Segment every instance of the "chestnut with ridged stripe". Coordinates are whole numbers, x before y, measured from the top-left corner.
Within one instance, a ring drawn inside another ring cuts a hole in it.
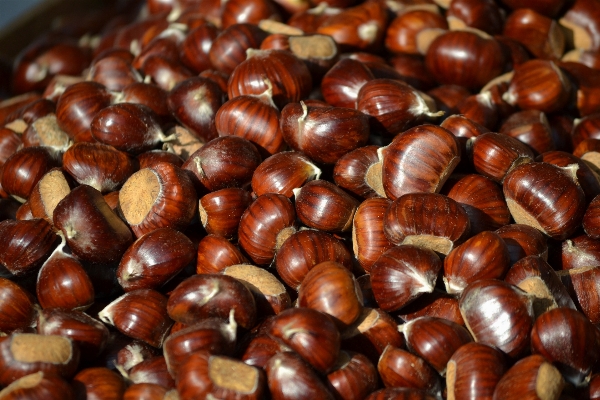
[[[379,156],[382,161],[382,173],[383,187],[388,198],[394,200],[405,194],[416,192],[438,193],[447,179],[460,161],[460,152],[454,135],[444,128],[432,125],[421,125],[404,132],[395,138],[390,145],[379,150]]]

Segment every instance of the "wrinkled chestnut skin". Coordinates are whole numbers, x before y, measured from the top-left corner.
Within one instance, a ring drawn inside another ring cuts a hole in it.
[[[504,53],[499,42],[490,37],[485,37],[469,31],[451,31],[438,37],[433,41],[428,49],[425,60],[427,68],[439,83],[460,85],[472,90],[478,90],[492,79],[501,74],[505,65]]]

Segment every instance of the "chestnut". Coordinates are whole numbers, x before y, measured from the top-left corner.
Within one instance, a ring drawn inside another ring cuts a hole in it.
[[[403,308],[397,316],[408,322],[421,317],[431,317],[447,319],[460,325],[464,326],[465,322],[460,312],[458,299],[448,294],[444,291],[438,290],[434,290],[433,292],[424,294]]]
[[[183,165],[183,169],[191,172],[191,177],[198,192],[213,191],[230,187],[244,187],[251,182],[252,174],[261,162],[261,157],[256,147],[249,140],[235,136],[225,136],[211,140],[192,154]]]
[[[242,95],[257,95],[265,92],[268,88],[265,78],[272,84],[273,89],[272,100],[278,108],[283,108],[287,103],[296,102],[308,97],[312,86],[312,79],[305,63],[288,51],[280,50],[248,50],[246,59],[235,68],[231,74],[228,85],[228,94],[230,99]]]
[[[53,215],[57,205],[61,200],[69,194],[72,185],[72,181],[69,175],[59,168],[53,168],[40,179],[34,188],[30,196],[28,203],[31,209],[31,213],[34,218],[41,218],[47,221],[48,223],[53,224]]]
[[[158,288],[175,276],[184,268],[195,260],[196,250],[191,240],[182,233],[170,228],[159,228],[140,237],[126,250],[121,259],[117,271],[117,280],[126,292],[138,289],[154,289]]]
[[[315,398],[326,400],[333,400],[334,396],[322,381],[318,374],[303,360],[297,354],[288,351],[279,353],[271,357],[265,367],[268,387],[273,400]]]
[[[386,211],[391,203],[390,199],[376,198],[372,198],[363,201],[357,209],[353,219],[352,238],[354,254],[363,269],[369,274],[372,266],[382,254],[394,245],[386,238],[384,230],[384,219]]]
[[[272,193],[281,194],[292,199],[294,189],[301,187],[307,182],[311,180],[320,178],[321,171],[310,159],[300,152],[288,152],[286,151],[272,155],[266,159],[256,168],[252,177],[251,185],[253,191],[256,196],[260,196],[267,193]]]
[[[511,224],[501,227],[496,231],[502,238],[505,242],[509,250],[511,264],[513,264],[522,258],[532,255],[539,256],[546,261],[548,257],[548,248],[545,236],[538,230],[528,225],[520,224]]]
[[[369,134],[369,121],[368,116],[357,110],[339,107],[318,107],[307,105],[302,101],[298,103],[291,103],[282,108],[281,119],[281,131],[285,140],[292,148],[305,154],[311,159],[318,163],[333,164],[343,155],[366,144]]]
[[[565,381],[558,369],[542,356],[536,354],[523,358],[513,365],[504,375],[497,384],[494,393],[494,399],[509,399],[515,396],[519,396],[527,395],[550,400],[559,398],[565,385]]]
[[[38,273],[36,285],[36,291],[38,302],[44,309],[53,308],[58,308],[84,310],[93,304],[95,295],[94,288],[90,278],[81,263],[66,250],[67,246],[64,236],[61,233],[62,242],[44,263]]]
[[[40,371],[22,377],[14,381],[0,392],[2,399],[8,400],[30,398],[35,398],[51,400],[76,400],[72,386],[64,379],[54,374]]]
[[[119,192],[119,204],[125,219],[138,238],[147,233],[158,228],[168,227],[178,230],[185,228],[192,220],[196,213],[197,197],[192,181],[184,170],[170,163],[161,162],[150,168],[142,169],[130,176]]]
[[[182,398],[189,399],[222,398],[235,398],[249,400],[257,400],[262,398],[265,387],[265,378],[261,370],[230,357],[213,355],[205,351],[199,351],[191,354],[183,363],[180,368],[177,381],[177,392]]]
[[[447,364],[446,381],[448,399],[466,399],[473,400],[481,398],[492,398],[496,386],[508,368],[504,353],[495,347],[480,343],[470,342],[462,346],[454,352]]]
[[[229,75],[241,63],[246,59],[246,51],[251,48],[255,49],[259,48],[261,43],[266,37],[269,34],[254,24],[243,23],[241,24],[235,24],[228,27],[220,33],[214,40],[208,54],[211,63],[215,69],[223,72]]]
[[[110,263],[119,260],[127,248],[133,242],[133,236],[127,226],[110,208],[98,190],[86,185],[81,185],[74,189],[59,202],[55,209],[53,217],[54,225],[57,229],[61,230],[70,248],[76,256],[82,260],[99,263]]]
[[[380,376],[385,386],[394,388],[398,387],[419,389],[423,390],[432,395],[437,395],[441,390],[441,382],[439,376],[436,372],[424,359],[405,350],[388,345],[385,349],[380,358],[377,367]]]
[[[309,227],[330,232],[342,232],[349,231],[352,227],[352,221],[355,211],[359,204],[356,200],[337,186],[325,180],[315,180],[307,183],[301,188],[294,190],[296,201],[296,212],[300,221]]]
[[[243,264],[248,262],[247,258],[243,255],[240,249],[223,237],[213,235],[209,235],[201,239],[198,245],[196,271],[198,274],[209,273],[219,273],[225,268],[232,265]]]
[[[335,107],[339,107],[354,108],[360,90],[363,85],[370,80],[374,79],[372,72],[362,62],[349,58],[339,60],[335,65],[334,64],[323,77],[321,81],[321,90],[324,100],[329,104]]]
[[[508,248],[502,238],[497,233],[489,231],[484,231],[473,236],[462,244],[451,251],[444,260],[444,283],[449,294],[460,294],[465,287],[470,283],[482,279],[502,279],[510,267],[510,260]]]
[[[72,340],[63,336],[52,335],[48,336],[30,333],[14,333],[0,341],[0,351],[2,355],[0,359],[0,383],[4,386],[8,385],[16,380],[32,373],[41,372],[69,379],[75,374],[80,358],[79,350]]]
[[[574,175],[568,168],[562,169],[551,164],[535,162],[518,166],[508,173],[504,181],[503,189],[511,214],[517,223],[522,223],[532,226],[550,237],[561,240],[565,239],[573,234],[581,222],[585,211],[585,196]],[[540,202],[544,204],[543,209],[539,207]]]
[[[349,152],[342,156],[336,161],[333,172],[333,179],[336,184],[362,198],[367,198],[383,196],[385,194],[382,186],[381,169],[382,164],[379,159],[377,152],[380,146],[371,145],[364,146]]]
[[[410,321],[399,327],[405,337],[408,350],[421,357],[437,370],[436,371],[445,377],[446,373],[447,364],[454,352],[464,345],[472,341],[471,336],[466,328],[454,322],[445,319],[432,317],[422,317]]]
[[[460,297],[459,304],[461,313],[469,330],[475,341],[497,347],[511,357],[515,359],[526,353],[529,344],[530,332],[534,319],[532,300],[525,292],[514,286],[502,281],[491,279],[484,279],[473,282],[466,287]]]
[[[56,335],[66,337],[72,340],[79,349],[83,364],[99,356],[104,349],[109,339],[109,332],[107,327],[103,323],[98,320],[93,318],[81,311],[67,310],[59,308],[41,310],[37,319],[37,332],[42,335]]]
[[[340,351],[340,334],[333,320],[327,315],[319,311],[308,308],[297,307],[288,309],[275,316],[268,324],[267,333],[293,350],[305,361],[309,363],[313,368],[322,373],[328,373],[334,368]]]
[[[438,256],[432,250],[411,245],[402,245],[393,247],[382,254],[372,266],[370,270],[372,290],[378,305],[385,311],[396,311],[423,294],[432,292],[439,272],[442,268],[442,264]]]
[[[288,237],[296,231],[296,212],[292,203],[288,198],[282,195],[269,193],[258,197],[245,211],[241,218],[238,231],[239,245],[250,257],[255,263],[261,265],[271,263],[277,251]]]
[[[103,398],[107,400],[120,400],[125,392],[126,388],[126,384],[122,377],[117,373],[105,367],[93,367],[86,368],[78,372],[74,377],[72,383],[77,398],[84,397],[92,397]]]
[[[448,29],[448,24],[446,20],[440,13],[427,9],[421,9],[407,10],[398,14],[390,23],[386,31],[385,44],[386,49],[394,53],[423,54],[425,53],[423,46],[423,37],[428,35],[435,31],[442,31]]]
[[[379,157],[382,161],[382,181],[386,196],[393,200],[411,192],[422,192],[437,193],[460,161],[459,147],[454,135],[444,128],[431,125],[421,125],[413,128],[396,137],[389,146],[378,150]]]
[[[553,60],[559,59],[563,55],[565,46],[565,36],[560,26],[556,21],[533,10],[528,8],[519,8],[511,13],[505,21],[503,29],[503,36],[516,40],[524,46],[535,58]]]
[[[151,289],[139,289],[127,293],[119,297],[104,308],[98,315],[101,321],[114,326],[122,333],[132,338],[141,340],[153,346],[158,348],[162,347],[163,342],[168,333],[173,322],[167,314],[167,298],[163,295],[156,291]]]
[[[331,316],[339,326],[345,327],[353,323],[360,315],[362,307],[362,297],[355,279],[351,272],[341,264],[331,261],[325,261],[314,266],[306,275],[302,281],[298,290],[298,298],[297,305],[300,307],[306,307],[318,310]]]
[[[378,378],[377,372],[375,367],[366,356],[360,353],[341,351],[336,368],[328,374],[327,379],[329,385],[338,396],[345,399],[363,399],[377,388]]]
[[[0,253],[0,264],[13,275],[25,275],[34,271],[42,265],[59,243],[58,236],[53,232],[52,228],[46,221],[41,219],[21,220],[9,220],[0,221],[0,246],[3,250]]]
[[[6,333],[16,330],[23,329],[32,326],[35,318],[36,310],[34,306],[34,297],[18,284],[4,277],[0,277],[0,304],[0,331]]]
[[[217,317],[228,320],[232,314],[238,324],[247,329],[254,327],[256,320],[256,306],[253,295],[247,287],[235,278],[225,275],[204,274],[200,275],[194,275],[182,281],[171,293],[166,306],[166,311],[173,320],[190,325],[208,317]]]
[[[420,246],[446,255],[457,245],[463,242],[468,236],[470,232],[470,223],[466,212],[457,202],[444,195],[432,193],[410,193],[397,198],[388,208],[384,217],[384,233],[391,242],[396,245],[403,244]]]

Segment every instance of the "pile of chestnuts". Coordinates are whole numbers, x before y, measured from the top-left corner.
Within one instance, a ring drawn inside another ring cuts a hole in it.
[[[600,0],[113,0],[110,8],[58,24],[20,52],[11,69],[9,94],[0,101],[0,400],[15,399],[249,399],[449,399],[600,399]]]

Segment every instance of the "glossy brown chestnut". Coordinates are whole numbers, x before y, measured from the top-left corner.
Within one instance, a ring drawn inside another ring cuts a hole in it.
[[[591,370],[592,366],[596,363],[598,358],[597,329],[585,316],[578,311],[566,308],[557,308],[548,311],[537,318],[531,332],[531,348],[533,353],[541,354],[549,361],[555,364],[566,381],[579,386]]]
[[[150,383],[157,384],[168,389],[175,388],[175,382],[168,370],[164,355],[159,355],[144,360],[132,367],[124,376],[128,381],[135,383]]]
[[[172,164],[161,162],[150,168],[142,169],[130,176],[119,192],[119,204],[124,217],[135,234],[138,238],[147,233],[159,228],[172,228],[178,230],[184,229],[192,220],[196,213],[197,197],[192,181],[184,170]]]
[[[47,258],[52,252],[59,242],[58,237],[47,222],[41,219],[33,219],[29,220],[5,220],[0,223],[0,246],[3,250],[0,253],[0,265],[14,275],[23,275],[35,271]]]
[[[532,9],[525,8],[521,8],[512,12],[505,21],[503,29],[503,36],[516,40],[524,46],[535,58],[553,60],[559,59],[563,55],[565,46],[565,37],[561,28],[557,21],[540,14]]]
[[[243,187],[251,182],[252,174],[261,162],[261,157],[257,149],[249,140],[235,136],[225,136],[211,140],[191,155],[182,168],[193,173],[192,178],[199,194],[204,190],[213,191],[230,187]]]
[[[210,79],[202,77],[195,77],[185,80],[176,85],[170,92],[167,99],[168,106],[171,113],[181,124],[192,132],[205,143],[217,137],[217,130],[215,126],[215,118],[217,111],[223,104],[225,95],[220,88],[219,85]]]
[[[291,103],[282,108],[281,119],[281,131],[285,140],[292,148],[305,154],[311,159],[318,163],[333,164],[343,155],[367,143],[369,135],[369,119],[367,115],[359,111],[347,108],[337,107],[316,107],[307,105],[302,101],[298,103]]]
[[[95,293],[91,280],[81,263],[74,257],[66,251],[66,241],[61,234],[62,242],[44,263],[38,273],[36,285],[36,291],[38,302],[44,309],[55,308],[84,310],[93,304]]]
[[[503,182],[508,172],[519,165],[533,161],[534,157],[533,151],[525,144],[507,135],[493,132],[489,132],[476,137],[470,140],[467,144],[467,149],[476,172],[499,183]]]
[[[547,113],[551,113],[563,109],[566,105],[570,97],[571,85],[568,79],[562,70],[552,61],[538,60],[530,60],[516,67],[513,75],[510,81],[508,91],[503,95],[503,99],[508,103],[525,110],[534,109]]]
[[[237,246],[233,244],[223,237],[212,235],[208,235],[201,240],[198,245],[196,271],[199,274],[219,273],[228,266],[247,263],[248,261]]]
[[[246,59],[246,51],[251,48],[255,49],[259,48],[262,41],[267,37],[268,33],[264,31],[256,25],[243,23],[244,24],[235,24],[222,31],[214,40],[209,52],[209,59],[214,68],[227,74],[231,74],[238,65]]]
[[[71,339],[62,336],[52,335],[48,336],[30,333],[14,333],[0,342],[0,372],[0,383],[5,386],[20,378],[33,373],[40,372],[56,375],[66,378],[72,377],[76,372],[80,356],[78,348]]]
[[[340,351],[340,334],[333,320],[327,315],[316,310],[299,307],[286,310],[274,317],[268,325],[267,333],[295,351],[302,359],[310,364],[313,368],[322,373],[328,373],[334,368]]]
[[[317,29],[317,33],[331,36],[341,47],[343,51],[348,49],[376,51],[381,49],[386,27],[387,17],[384,4],[375,2],[367,2],[351,7],[345,9],[337,14],[331,15],[322,22]]]
[[[168,389],[160,385],[152,383],[136,383],[129,386],[124,392],[122,396],[122,400],[161,400],[168,397],[170,393],[174,393],[177,391],[174,389],[168,390]]]
[[[118,261],[133,240],[133,235],[127,226],[110,208],[98,190],[86,185],[81,185],[73,190],[59,202],[55,209],[53,217],[54,225],[57,229],[61,230],[70,248],[77,257],[86,261],[100,263],[108,263]]]
[[[257,197],[267,193],[272,193],[281,194],[289,198],[294,195],[293,189],[302,187],[307,182],[311,180],[320,178],[321,171],[310,159],[300,152],[283,152],[273,155],[264,160],[255,170],[251,182],[253,192]]]
[[[384,217],[384,231],[389,241],[397,245],[402,244],[413,245],[427,248],[446,255],[457,245],[463,242],[468,236],[470,232],[470,225],[467,213],[457,202],[441,194],[429,193],[410,193],[397,198],[388,208]]]
[[[182,63],[187,67],[197,73],[213,68],[209,58],[209,52],[213,43],[220,31],[215,25],[207,22],[202,24],[189,32],[186,37],[180,45],[180,58]]]
[[[333,172],[333,179],[336,184],[362,198],[378,197],[384,194],[382,186],[381,171],[381,164],[377,152],[379,146],[372,145],[361,147],[347,153],[337,160]]]
[[[427,68],[439,83],[460,85],[472,90],[477,90],[502,73],[505,66],[505,57],[500,43],[493,38],[482,32],[466,31],[450,31],[435,38],[427,50],[425,61]]]
[[[335,107],[339,107],[354,108],[361,87],[370,80],[374,79],[372,72],[360,61],[349,58],[345,58],[338,61],[323,77],[321,81],[321,90],[324,100],[331,105]]]
[[[537,316],[550,309],[558,307],[563,307],[575,309],[575,305],[566,287],[560,280],[566,277],[559,277],[552,267],[548,263],[538,256],[528,256],[516,262],[506,274],[505,281],[520,288],[535,297],[533,305],[535,314]]]
[[[273,274],[265,269],[248,264],[240,264],[227,267],[223,270],[223,274],[237,279],[249,289],[254,296],[257,308],[258,315],[267,316],[277,314],[291,307],[291,299],[284,284]]]
[[[581,223],[585,209],[585,195],[576,180],[572,178],[568,169],[562,169],[553,165],[544,163],[528,163],[511,170],[506,176],[503,187],[508,206],[515,221],[532,226],[548,236],[559,240],[563,240],[572,235]],[[544,203],[543,210],[538,207]]]
[[[496,2],[489,0],[455,0],[449,2],[449,6],[447,12],[447,16],[451,29],[460,29],[464,27],[468,27],[478,29],[492,35],[499,34],[502,30],[502,26],[504,22],[504,15],[499,6]]]
[[[373,293],[378,305],[385,311],[396,311],[423,294],[432,292],[439,272],[442,268],[442,264],[438,256],[431,250],[411,245],[401,245],[393,247],[382,254],[376,262],[372,265],[370,274]]]
[[[191,240],[182,233],[170,228],[159,228],[142,236],[133,243],[122,256],[117,272],[117,280],[126,292],[138,289],[154,289],[158,288],[175,276],[184,268],[195,260],[196,249]]]
[[[334,397],[332,393],[323,382],[317,373],[303,360],[297,354],[288,351],[279,353],[273,356],[268,362],[265,367],[267,378],[268,388],[273,400],[315,398],[327,400],[333,400]]]
[[[213,354],[231,355],[234,346],[236,341],[236,331],[237,325],[233,318],[227,323],[220,319],[216,318],[208,318],[198,323],[171,334],[166,339],[163,345],[165,360],[170,373],[177,378],[181,366],[190,354],[197,351],[205,350]]]
[[[103,310],[98,313],[99,318],[105,323],[113,326],[122,333],[134,339],[138,339],[158,348],[162,347],[163,342],[168,333],[173,322],[167,313],[167,298],[158,292],[151,289],[140,289],[126,293],[106,306]]]
[[[92,367],[86,368],[78,372],[73,379],[72,384],[77,398],[85,397],[86,398],[102,398],[108,400],[121,400],[126,389],[126,384],[122,377],[117,373],[105,367]]]
[[[273,155],[283,150],[286,146],[280,127],[280,113],[272,99],[273,87],[270,81],[266,81],[268,87],[265,93],[237,96],[224,103],[217,112],[215,118],[215,125],[219,136],[233,135],[245,138],[250,141],[265,155]]]
[[[441,31],[448,29],[448,24],[445,18],[441,14],[428,9],[424,9],[407,10],[397,15],[390,23],[386,31],[385,44],[386,49],[394,53],[404,53],[420,55],[425,53],[426,49],[424,47],[425,37],[432,34],[432,32]]]
[[[0,396],[3,400],[32,399],[63,400],[75,400],[76,398],[73,392],[72,386],[64,379],[51,373],[39,372],[30,374],[18,379],[9,385],[0,392]]]
[[[240,326],[250,330],[254,326],[256,319],[256,306],[253,295],[248,288],[238,280],[232,277],[224,275],[203,274],[189,277],[180,283],[171,293],[166,306],[168,314],[173,320],[190,325],[209,317],[218,317],[227,320],[233,312],[233,317]]]
[[[377,367],[384,386],[394,388],[398,387],[420,389],[434,395],[438,393],[441,388],[441,384],[439,376],[433,368],[422,358],[402,349],[398,349],[390,345],[385,349],[380,358]]]
[[[560,269],[564,270],[594,265],[600,265],[600,241],[597,239],[593,239],[586,235],[581,235],[564,241],[561,247],[561,260]]]
[[[151,109],[141,104],[127,103],[120,103],[103,108],[97,113],[91,122],[91,133],[94,139],[104,144],[112,146],[118,150],[133,154],[139,154],[155,148],[161,143],[173,139],[166,136],[162,131],[158,122]]]
[[[425,293],[414,301],[402,309],[398,316],[408,322],[421,317],[428,317],[443,318],[463,326],[465,323],[460,312],[458,300],[454,297],[441,290],[435,290],[431,293]]]
[[[446,379],[447,391],[447,396],[449,400],[467,399],[472,400],[483,398],[491,399],[493,395],[496,385],[508,368],[505,356],[501,351],[491,346],[479,343],[472,342],[464,345],[454,352],[447,365]]]
[[[499,228],[496,232],[500,235],[507,245],[512,264],[524,257],[532,255],[539,256],[546,261],[548,257],[548,248],[545,236],[538,230],[528,225],[520,224],[510,224]]]
[[[452,250],[444,260],[444,283],[449,294],[460,294],[469,283],[482,279],[502,279],[508,271],[510,267],[510,260],[508,248],[502,238],[497,233],[489,231],[484,231],[473,236],[462,244]]]
[[[527,110],[515,112],[507,118],[499,129],[499,132],[515,138],[531,147],[534,151],[535,155],[551,151],[556,150],[556,145],[553,139],[551,127],[545,114],[537,110]]]
[[[0,331],[6,333],[16,330],[23,329],[31,326],[35,317],[34,297],[16,283],[4,277],[0,277]]]
[[[385,213],[391,202],[389,199],[377,198],[372,198],[363,201],[357,209],[353,220],[352,237],[354,254],[363,269],[369,274],[372,266],[382,254],[394,245],[386,238],[384,230],[384,221]]]
[[[31,209],[31,213],[34,218],[42,218],[53,225],[53,216],[55,208],[62,199],[67,196],[71,189],[70,187],[73,183],[69,175],[65,173],[62,169],[57,168],[53,168],[40,179],[34,188],[27,203],[28,203]]]
[[[46,147],[37,146],[22,148],[11,155],[6,161],[3,166],[3,172],[1,178],[1,185],[3,190],[10,195],[23,203],[28,199],[39,180],[49,171],[53,168],[61,166],[60,154],[52,148]]]
[[[256,400],[261,399],[265,390],[265,378],[261,370],[229,357],[212,355],[204,350],[191,354],[181,366],[177,381],[177,390],[180,396],[185,399],[226,398],[245,400]]]
[[[228,94],[230,99],[242,95],[258,95],[264,93],[268,88],[265,78],[269,80],[273,87],[272,100],[278,108],[283,108],[287,103],[296,102],[308,97],[312,87],[312,79],[305,63],[288,51],[280,50],[248,50],[246,60],[239,64],[231,74],[228,86]]]
[[[497,229],[510,223],[510,213],[500,186],[490,179],[478,174],[471,174],[463,177],[456,182],[450,182],[450,188],[447,193],[448,197],[458,202],[465,210],[469,218],[472,235],[485,231]]]
[[[377,388],[378,380],[377,370],[373,364],[367,357],[360,353],[342,351],[339,358],[335,369],[327,377],[329,387],[333,389],[332,391],[342,398],[350,400],[353,399],[363,399]]]
[[[453,134],[446,129],[432,125],[421,125],[413,128],[396,137],[389,146],[378,150],[379,157],[382,161],[382,175],[383,187],[388,198],[394,200],[407,193],[420,192],[438,193],[460,160],[459,147]]]
[[[571,296],[568,298],[574,301],[578,310],[582,312],[593,324],[597,324],[600,319],[600,310],[598,306],[598,300],[599,292],[597,287],[600,276],[600,268],[597,266],[585,266],[566,270],[558,271],[557,274]],[[575,309],[573,305],[569,304],[570,308]]]
[[[258,197],[252,204],[250,204],[242,216],[239,225],[238,235],[240,247],[247,253],[254,262],[260,265],[270,263],[278,250],[287,238],[296,231],[295,222],[296,216],[296,212],[292,203],[288,198],[282,195],[269,193]]]
[[[429,119],[441,116],[444,112],[438,112],[434,109],[435,103],[428,104],[423,95],[414,88],[400,80],[380,78],[368,81],[360,89],[356,102],[356,108],[365,114],[371,116],[371,130],[391,137]]]
[[[63,168],[67,172],[80,184],[85,184],[93,187],[104,194],[118,189],[138,168],[138,163],[136,159],[121,151],[117,150],[113,147],[99,143],[90,143],[82,142],[72,146],[67,150],[63,156]]]
[[[82,363],[87,363],[99,356],[107,344],[109,337],[109,332],[107,327],[103,323],[98,320],[93,318],[81,311],[68,310],[57,308],[41,310],[37,319],[37,333],[44,335],[56,335],[65,337],[71,339],[80,351]]]
[[[316,265],[307,273],[298,289],[298,296],[297,305],[300,307],[306,307],[315,309],[331,316],[339,326],[345,327],[353,323],[360,315],[362,307],[362,296],[355,279],[351,272],[341,264],[331,261],[326,261]]]
[[[243,189],[237,188],[226,188],[208,194],[202,197],[199,202],[199,210],[201,222],[207,233],[222,236],[228,239],[232,239],[236,237],[240,220],[243,213],[251,202],[251,197],[250,193]]]
[[[59,97],[56,106],[56,115],[59,126],[64,131],[76,142],[84,141],[91,142],[95,141],[91,133],[90,127],[93,119],[98,112],[104,108],[110,105],[111,97],[107,89],[101,84],[94,82],[80,82],[69,86]]]
[[[510,399],[523,396],[533,396],[540,399],[557,400],[561,397],[561,393],[565,385],[565,382],[558,369],[542,356],[538,355],[531,355],[520,360],[507,371],[498,383],[494,392],[493,400],[497,400]]]
[[[352,220],[359,203],[339,187],[325,180],[315,180],[307,183],[301,188],[294,191],[296,199],[296,212],[300,221],[309,227],[330,232],[344,232],[352,229]]]
[[[464,289],[459,301],[460,311],[471,334],[476,342],[497,347],[511,357],[516,358],[526,353],[529,345],[530,331],[534,318],[532,299],[522,290],[503,281],[488,279],[472,282]]]

